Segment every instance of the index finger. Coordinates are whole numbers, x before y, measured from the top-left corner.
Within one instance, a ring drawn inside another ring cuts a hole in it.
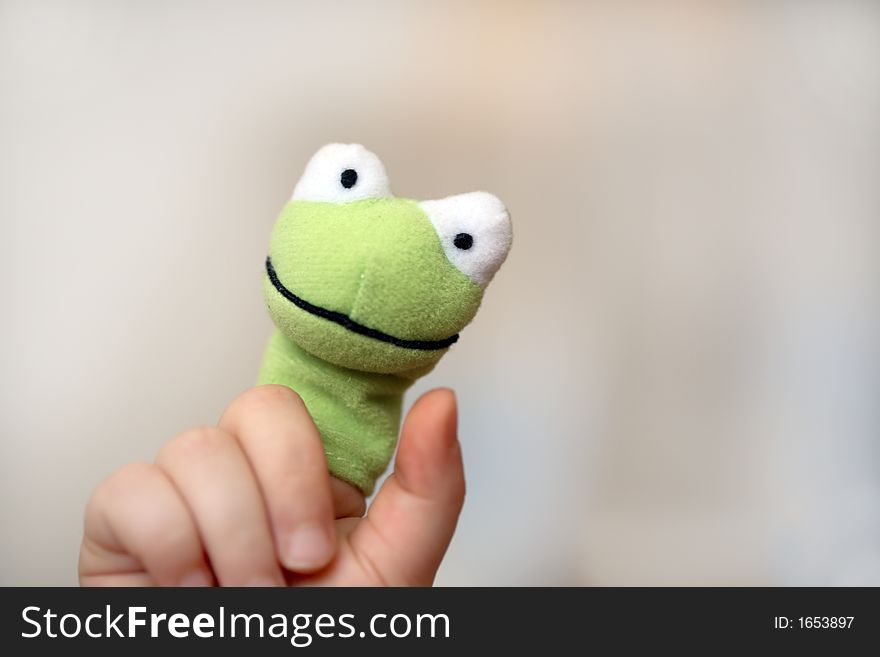
[[[300,572],[309,572],[324,566],[333,556],[336,543],[333,502],[329,472],[320,435],[302,400],[293,390],[281,385],[264,385],[251,389],[235,399],[221,417],[219,426],[236,436],[257,478],[270,519],[279,560],[288,569]]]

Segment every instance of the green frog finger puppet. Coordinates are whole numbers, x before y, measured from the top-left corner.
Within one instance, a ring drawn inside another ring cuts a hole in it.
[[[301,396],[320,431],[331,473],[369,495],[393,455],[398,433],[404,391],[429,371],[459,338],[459,333],[475,316],[485,289],[507,255],[513,239],[508,211],[499,199],[489,193],[475,192],[422,202],[393,196],[385,169],[378,157],[359,144],[328,144],[312,157],[272,230],[265,267],[264,293],[276,329],[267,346],[258,383],[287,385]]]

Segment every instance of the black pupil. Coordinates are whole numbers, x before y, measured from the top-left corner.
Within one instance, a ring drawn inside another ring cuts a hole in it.
[[[348,189],[352,187],[357,183],[358,175],[356,171],[352,169],[346,169],[341,173],[340,180],[341,185],[345,188]]]
[[[471,248],[473,244],[473,239],[471,235],[467,233],[460,233],[455,236],[454,240],[454,244],[458,249],[467,250]]]

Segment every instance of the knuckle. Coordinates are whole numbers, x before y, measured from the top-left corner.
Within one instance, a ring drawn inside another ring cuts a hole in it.
[[[263,410],[281,405],[286,406],[293,405],[304,408],[305,406],[299,394],[287,386],[276,384],[268,384],[252,388],[238,396],[232,403],[232,407],[237,411],[245,413],[257,410]]]
[[[161,449],[157,458],[157,463],[166,463],[179,459],[201,459],[225,447],[228,442],[228,436],[218,428],[205,426],[191,428],[170,441]]]
[[[87,503],[85,513],[85,522],[87,527],[106,512],[119,505],[143,489],[145,483],[150,481],[157,476],[156,466],[141,461],[124,465],[112,473],[97,485]]]
[[[187,561],[195,560],[197,556],[191,553],[200,546],[196,533],[188,521],[183,521],[179,518],[172,519],[166,514],[156,513],[143,526],[145,543],[152,545],[158,553],[167,555],[178,560]]]
[[[92,498],[98,501],[116,499],[155,475],[154,468],[149,463],[136,462],[127,464],[116,470],[97,486]]]

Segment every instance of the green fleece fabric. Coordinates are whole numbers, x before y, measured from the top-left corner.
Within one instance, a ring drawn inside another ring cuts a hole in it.
[[[340,368],[310,354],[276,331],[270,339],[260,376],[260,383],[274,383],[288,386],[300,395],[313,418],[321,435],[330,471],[336,476],[357,486],[366,496],[371,493],[375,481],[386,468],[395,447],[401,412],[403,394],[413,381],[402,377]]]
[[[452,264],[429,216],[416,201],[391,197],[362,199],[343,203],[294,199],[283,208],[271,235],[263,288],[270,315],[278,329],[269,341],[258,383],[284,384],[296,391],[303,399],[320,432],[331,472],[369,495],[395,449],[404,391],[419,377],[430,371],[478,310],[484,289]]]

